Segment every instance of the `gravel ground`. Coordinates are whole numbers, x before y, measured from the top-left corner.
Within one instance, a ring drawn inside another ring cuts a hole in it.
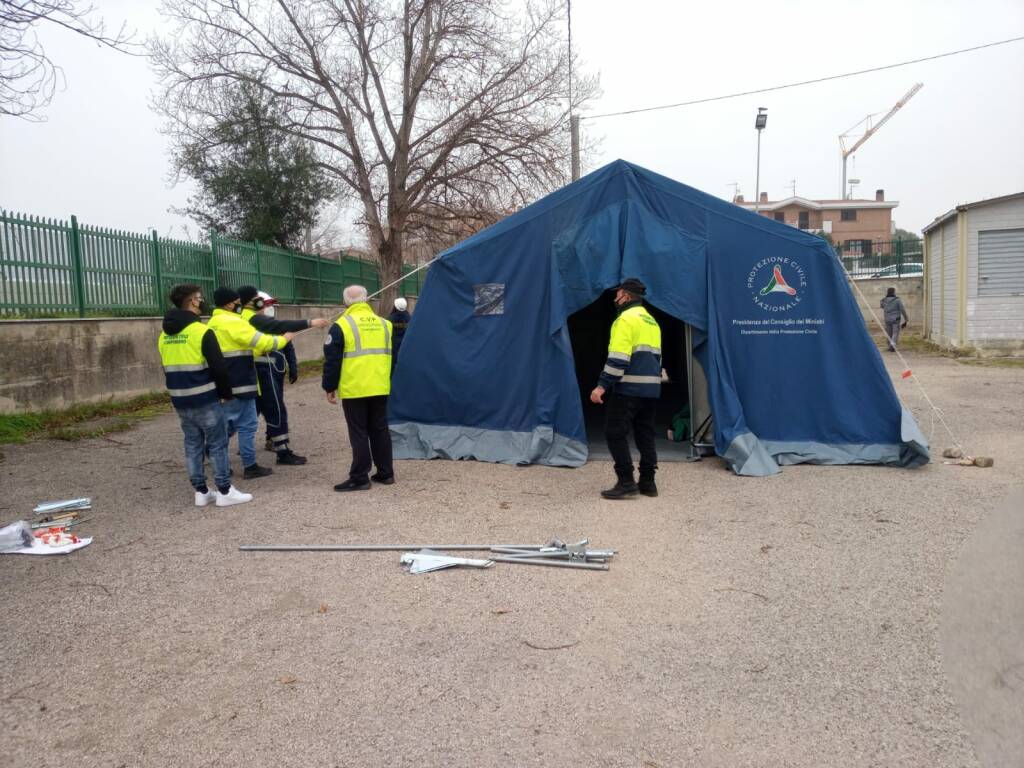
[[[954,693],[940,650],[944,581],[976,526],[1024,482],[1024,370],[970,367],[946,359],[921,357],[910,361],[973,451],[997,459],[992,470],[932,465],[916,471],[871,467],[791,467],[769,479],[736,478],[717,459],[663,467],[660,498],[616,503],[595,496],[611,479],[610,464],[598,461],[576,470],[453,462],[399,462],[397,485],[345,496],[331,492],[349,461],[340,410],[324,403],[316,381],[304,380],[289,392],[297,450],[312,457],[307,467],[282,467],[270,478],[238,485],[258,496],[253,503],[223,510],[192,508],[176,418],[170,414],[108,439],[69,443],[43,441],[4,448],[0,517],[22,516],[42,499],[93,496],[92,546],[64,558],[2,557],[0,707],[4,766],[641,766],[978,766],[985,734],[960,712],[973,700]],[[411,576],[400,569],[397,554],[237,553],[238,543],[543,541],[553,536],[619,548],[620,554],[606,574],[507,565]],[[897,383],[927,433],[933,428],[910,381]],[[936,425],[934,446],[949,444]]]

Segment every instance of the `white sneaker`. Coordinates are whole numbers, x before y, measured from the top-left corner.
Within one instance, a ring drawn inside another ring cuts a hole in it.
[[[248,502],[252,500],[253,496],[247,493],[241,492],[232,485],[227,493],[221,493],[218,491],[216,495],[216,506],[221,507],[231,506]]]
[[[200,507],[204,507],[216,501],[216,492],[211,490],[205,493],[195,491],[195,506]]]

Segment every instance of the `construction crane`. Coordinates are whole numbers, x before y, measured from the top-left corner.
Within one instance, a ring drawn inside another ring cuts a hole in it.
[[[839,137],[842,160],[842,182],[840,194],[840,199],[847,199],[847,159],[873,135],[923,87],[923,83],[916,83],[877,123],[873,123],[873,119],[878,113],[870,115],[860,121]],[[852,134],[862,126],[865,126],[863,134],[847,149],[846,142],[848,138],[853,138]]]

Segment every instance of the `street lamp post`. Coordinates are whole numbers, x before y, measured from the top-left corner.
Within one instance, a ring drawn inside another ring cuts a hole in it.
[[[755,213],[759,214],[760,196],[759,180],[760,168],[760,154],[761,132],[766,127],[767,115],[767,109],[761,106],[758,110],[755,122],[755,126],[758,135],[757,146],[757,161],[755,191]]]

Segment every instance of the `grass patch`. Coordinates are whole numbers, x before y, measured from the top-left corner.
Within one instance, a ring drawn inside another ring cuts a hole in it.
[[[958,359],[962,358],[973,357],[975,353],[971,350],[965,350],[943,347],[928,340],[921,334],[916,332],[912,333],[905,332],[899,337],[898,346],[900,351],[932,356]],[[872,337],[879,349],[885,351],[888,346],[885,336],[879,332],[873,332]]]
[[[322,359],[314,360],[301,361],[298,366],[300,378],[310,375],[315,375],[320,376],[323,370],[324,360]]]
[[[0,443],[23,443],[31,439],[46,438],[72,441],[97,437],[129,429],[140,421],[171,411],[170,398],[166,393],[156,393],[125,400],[78,405],[63,410],[49,410],[19,414],[0,414]]]

